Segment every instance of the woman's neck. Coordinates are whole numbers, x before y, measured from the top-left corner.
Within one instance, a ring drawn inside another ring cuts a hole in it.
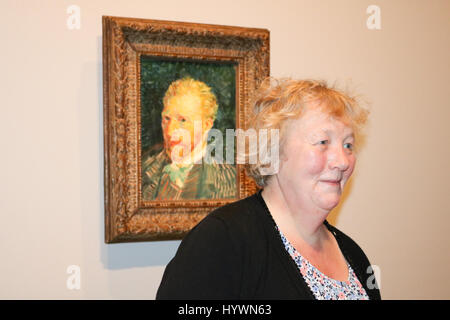
[[[272,216],[278,226],[285,235],[292,238],[300,236],[302,240],[312,247],[319,250],[324,239],[327,239],[326,229],[323,223],[329,213],[319,209],[308,208],[297,200],[281,189],[275,176],[262,192],[262,196],[267,205]]]

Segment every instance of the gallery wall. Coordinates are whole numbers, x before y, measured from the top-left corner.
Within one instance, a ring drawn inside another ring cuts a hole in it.
[[[271,31],[271,74],[276,77],[318,78],[347,87],[360,94],[370,103],[371,116],[365,145],[359,156],[357,168],[345,194],[343,203],[331,214],[330,220],[359,243],[374,264],[379,267],[382,297],[388,299],[450,299],[450,280],[446,275],[450,267],[450,243],[447,232],[450,221],[449,183],[450,135],[450,105],[449,101],[450,77],[450,2],[446,0],[316,0],[260,0],[218,1],[214,0],[166,1],[143,0],[113,1],[99,0],[23,1],[3,0],[0,4],[2,50],[0,62],[1,78],[0,175],[0,299],[154,299],[164,269],[177,250],[180,241],[104,244],[102,73],[102,15],[107,15],[263,28]],[[380,29],[370,29],[367,24],[372,15],[366,9],[375,4],[380,10]],[[80,271],[80,285],[74,287],[70,277],[74,269]],[[79,25],[73,24],[71,6],[78,8],[80,15]]]

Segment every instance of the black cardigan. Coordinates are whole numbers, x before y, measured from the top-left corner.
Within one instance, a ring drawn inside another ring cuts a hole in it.
[[[294,261],[287,252],[275,227],[275,223],[262,197],[260,192],[251,196],[217,209],[212,212],[187,234],[181,243],[175,256],[166,267],[161,283],[155,299],[304,299],[314,299],[314,296],[304,280]],[[367,282],[371,274],[366,272],[370,264],[363,251],[352,239],[325,221],[325,225],[334,235],[344,256],[352,268],[371,299],[381,299],[379,289],[368,289]]]

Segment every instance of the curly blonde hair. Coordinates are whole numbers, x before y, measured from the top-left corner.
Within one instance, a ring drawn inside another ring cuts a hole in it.
[[[165,106],[171,98],[175,96],[183,95],[194,94],[198,95],[202,100],[202,107],[205,118],[215,119],[217,113],[218,107],[217,99],[210,87],[203,82],[189,77],[184,77],[186,78],[179,79],[171,83],[164,96],[163,101]]]
[[[332,117],[341,121],[353,129],[355,137],[355,151],[358,147],[358,142],[362,136],[362,129],[367,120],[369,111],[361,106],[356,96],[351,96],[345,92],[329,86],[325,81],[317,80],[295,80],[288,78],[281,79],[267,78],[262,84],[256,93],[252,103],[253,107],[249,123],[249,128],[254,129],[257,133],[261,129],[278,129],[280,141],[280,153],[282,149],[285,139],[286,123],[291,120],[300,118],[308,105],[315,104],[324,112],[328,114]],[[263,166],[258,159],[255,163],[247,163],[246,168],[248,173],[260,187],[266,186],[271,175],[262,175],[261,173]],[[269,134],[267,145],[271,145],[270,136]]]

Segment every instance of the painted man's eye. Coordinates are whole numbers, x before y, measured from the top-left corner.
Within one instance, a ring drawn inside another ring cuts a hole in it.
[[[353,144],[351,143],[345,143],[344,146],[344,148],[351,150],[353,150]]]

